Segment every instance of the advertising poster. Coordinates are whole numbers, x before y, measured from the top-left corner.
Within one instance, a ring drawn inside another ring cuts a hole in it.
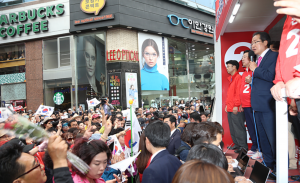
[[[143,33],[138,33],[138,42],[140,54],[140,58],[141,88],[143,90],[169,90],[169,81],[168,66],[169,60],[168,51],[168,42],[167,38]]]
[[[109,90],[109,98],[111,102],[110,103],[115,106],[121,106],[121,73],[110,73],[108,74]]]
[[[106,78],[105,65],[105,43],[101,35],[103,34],[89,34],[91,35],[78,36],[76,41],[77,43],[76,45],[77,49],[76,50],[77,64],[78,92],[79,103],[85,103],[87,99],[97,98],[98,99],[105,95]]]
[[[126,101],[127,107],[130,107],[129,100],[132,99],[133,101],[132,107],[134,108],[138,108],[139,107],[138,98],[138,92],[137,77],[137,73],[125,73],[126,85]]]

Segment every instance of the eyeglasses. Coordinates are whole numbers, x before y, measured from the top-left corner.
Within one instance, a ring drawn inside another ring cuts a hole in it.
[[[146,52],[144,52],[144,54],[147,58],[148,57],[152,56],[152,58],[155,57],[157,57],[157,54],[155,53],[151,53],[153,54]]]
[[[179,19],[181,22],[182,27],[187,28],[187,29],[190,27],[188,27],[183,24],[183,20],[189,21],[188,20],[187,18],[180,18],[177,16],[173,14],[169,14],[171,15],[168,15],[169,20],[171,24],[175,25],[175,26],[179,24]],[[177,23],[175,23],[172,21],[172,17],[176,18],[177,19]]]
[[[251,46],[258,43],[259,42],[263,42],[261,41],[256,41],[252,43],[251,42]]]
[[[39,167],[41,167],[39,161],[36,157],[34,157],[36,161],[38,164],[39,165],[37,165],[33,168],[26,172],[16,178],[17,179],[29,173]]]

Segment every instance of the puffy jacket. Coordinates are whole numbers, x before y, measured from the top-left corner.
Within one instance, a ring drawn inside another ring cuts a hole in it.
[[[239,72],[236,72],[233,76],[229,76],[228,79],[230,82],[229,87],[227,93],[227,101],[226,99],[227,111],[229,112],[233,112],[233,108],[235,107],[239,107],[241,105],[240,96],[240,89],[241,75],[239,75]]]

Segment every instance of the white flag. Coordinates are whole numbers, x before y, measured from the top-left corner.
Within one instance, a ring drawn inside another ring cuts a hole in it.
[[[109,166],[109,167],[114,169],[117,170],[121,170],[119,171],[124,172],[129,166],[130,164],[131,166],[132,162],[134,162],[140,153],[139,151],[135,156],[127,158],[126,159],[122,161]]]
[[[2,122],[6,120],[11,114],[12,116],[12,113],[9,109],[5,108],[0,108],[0,122]]]
[[[99,102],[96,98],[91,99],[93,100],[89,100],[87,99],[88,108],[93,107],[94,107],[99,104],[100,104],[100,100]]]
[[[115,136],[117,135],[113,135],[112,138],[114,139],[114,143],[113,154],[115,155],[119,155],[123,152],[124,152],[120,143],[117,137]]]
[[[52,115],[54,111],[54,107],[46,106],[42,105],[41,104],[35,114],[47,116],[51,116]]]
[[[142,131],[137,118],[134,112],[132,110],[132,139],[133,145],[132,143],[133,149],[133,154],[134,154],[138,153],[139,149],[139,145],[140,135],[142,132]],[[125,144],[125,157],[129,157],[131,152],[131,134],[130,109],[126,109],[128,110],[122,111],[124,116],[126,117],[125,130],[129,128],[130,130],[127,131],[125,137],[124,136]]]

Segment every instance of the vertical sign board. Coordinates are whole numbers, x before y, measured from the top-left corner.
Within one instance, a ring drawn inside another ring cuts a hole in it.
[[[131,99],[133,100],[133,104],[132,105],[133,109],[138,108],[139,104],[138,93],[137,74],[138,73],[125,73],[126,87],[126,101],[127,107],[130,107],[129,100]]]
[[[224,131],[226,135],[223,136],[223,141],[225,145],[229,145],[233,142],[232,141],[230,133],[228,121],[227,114],[225,111],[226,101],[227,97],[227,93],[230,82],[229,83],[228,77],[230,76],[227,72],[226,66],[226,62],[230,60],[237,60],[239,63],[239,69],[238,71],[241,75],[244,71],[244,67],[243,69],[241,60],[243,55],[244,50],[248,50],[251,48],[251,44],[252,36],[254,32],[235,32],[233,33],[226,33],[222,36],[221,37],[221,57],[222,77],[222,125],[224,129]],[[247,134],[247,140],[248,144],[252,142],[248,133]]]
[[[219,37],[223,26],[229,10],[231,5],[234,0],[216,0],[216,9],[215,26],[215,33],[216,39],[217,41]]]
[[[121,103],[121,73],[108,73],[108,78],[109,88],[108,93],[109,91],[109,98],[111,102],[110,103],[115,106],[122,106]]]

